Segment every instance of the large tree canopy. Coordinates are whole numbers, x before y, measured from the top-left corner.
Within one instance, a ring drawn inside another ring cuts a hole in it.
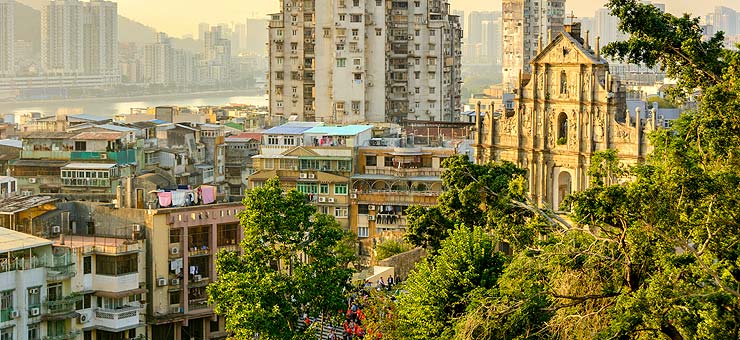
[[[245,209],[240,216],[245,236],[241,244],[242,255],[232,252],[219,252],[216,265],[219,280],[208,286],[209,298],[217,313],[226,317],[226,329],[239,339],[251,339],[255,333],[260,333],[260,339],[312,339],[316,335],[296,326],[303,312],[314,316],[323,315],[330,318],[346,307],[343,291],[352,273],[347,266],[353,258],[352,251],[348,252],[347,242],[352,236],[344,231],[332,217],[316,213],[316,209],[308,203],[306,195],[294,190],[283,192],[277,179],[271,179],[262,187],[248,191],[244,200]]]
[[[525,225],[535,228],[530,237],[500,237],[519,242],[493,283],[465,286],[456,295],[468,298],[454,301],[457,321],[435,326],[435,333],[459,339],[532,339],[547,338],[582,339],[740,339],[740,171],[740,52],[723,49],[721,33],[705,41],[697,20],[688,16],[677,17],[635,0],[612,0],[607,5],[620,20],[620,28],[631,35],[627,41],[611,44],[603,50],[613,57],[634,63],[660,66],[679,83],[673,93],[677,96],[698,96],[698,108],[681,116],[670,130],[658,131],[650,136],[654,150],[644,164],[628,169],[617,166],[615,151],[600,152],[594,157],[589,173],[592,179],[590,188],[566,199],[572,211],[566,219],[531,207],[532,215],[522,214],[506,223],[518,236]],[[420,221],[443,221],[447,223],[427,224],[448,226],[454,221],[484,227],[496,237],[506,235],[487,217],[505,214],[513,207],[521,207],[520,197],[497,194],[499,204],[485,204],[487,198],[475,199],[473,193],[502,191],[486,189],[496,181],[480,187],[474,187],[486,173],[501,170],[490,163],[474,171],[450,172],[460,179],[450,195]],[[449,261],[473,271],[477,266],[466,262],[467,252],[446,253],[445,243],[441,242],[444,262],[433,257],[408,279],[411,283],[449,267]],[[427,306],[432,301],[450,302],[433,298],[443,288],[429,283],[430,289],[411,290],[402,301],[415,302],[418,309],[437,315],[440,306]],[[615,180],[621,176],[629,178],[627,182]]]

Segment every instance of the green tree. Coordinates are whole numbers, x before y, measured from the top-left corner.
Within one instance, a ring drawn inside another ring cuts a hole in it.
[[[398,254],[400,254],[413,249],[412,245],[402,240],[390,239],[384,241],[377,245],[375,250],[377,255],[376,256],[376,260],[382,260]]]
[[[244,229],[244,238],[241,244],[242,254],[231,252],[218,253],[216,264],[218,280],[208,286],[209,302],[214,304],[215,312],[226,317],[226,330],[233,333],[236,338],[249,339],[256,333],[260,333],[261,339],[312,339],[316,335],[297,326],[298,320],[304,312],[314,316],[332,317],[345,306],[343,291],[352,273],[348,266],[353,259],[352,253],[347,251],[349,236],[332,217],[317,213],[315,207],[309,205],[306,195],[294,190],[284,192],[277,179],[270,179],[261,187],[249,191],[244,198],[245,211],[240,215],[241,224]]]
[[[472,227],[479,226],[496,234],[499,239],[519,247],[529,243],[535,237],[527,222],[533,213],[521,203],[526,201],[524,171],[509,162],[505,162],[482,165],[473,164],[465,155],[456,155],[445,160],[442,165],[447,169],[441,174],[445,191],[439,196],[437,207],[413,207],[407,210],[408,230],[405,237],[411,244],[429,249],[431,253],[435,252],[456,224]]]
[[[398,318],[396,337],[404,339],[451,339],[455,333],[454,325],[456,320],[464,314],[470,301],[470,294],[479,289],[488,289],[495,286],[499,275],[503,270],[505,262],[504,255],[496,251],[496,241],[480,227],[470,228],[462,226],[453,231],[448,239],[444,240],[438,254],[419,263],[405,282],[405,288],[409,293],[400,296],[397,310]]]

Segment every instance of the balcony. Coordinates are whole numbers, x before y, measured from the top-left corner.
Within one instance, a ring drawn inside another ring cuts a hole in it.
[[[111,276],[94,274],[92,278],[92,289],[97,291],[116,292],[122,292],[135,290],[139,288],[139,283],[140,281],[138,273],[124,274],[126,275]]]
[[[189,300],[189,310],[199,310],[209,308],[208,302],[208,298],[201,298],[197,299],[193,299]]]
[[[420,168],[406,168],[384,167],[378,167],[366,166],[365,173],[367,174],[384,175],[388,175],[398,177],[438,177],[442,175],[443,169]]]
[[[75,263],[65,257],[57,258],[55,257],[46,265],[47,269],[47,281],[60,281],[74,276],[76,272],[74,267]]]
[[[103,160],[111,160],[116,161],[117,164],[127,164],[136,163],[136,151],[133,149],[125,149],[127,150],[104,152],[76,151],[72,151],[69,159],[73,161],[80,161]]]
[[[75,317],[75,309],[76,303],[82,300],[82,295],[72,294],[74,295],[69,295],[57,300],[46,301],[44,304],[47,310],[47,314],[44,316],[58,316],[64,319],[71,318]]]
[[[27,150],[21,150],[21,159],[37,159],[60,160],[70,160],[71,151],[49,151]]]
[[[139,324],[140,318],[139,319],[140,308],[135,306],[126,306],[116,310],[99,308],[95,310],[95,322],[97,326],[101,326],[116,331],[132,328]]]
[[[46,336],[45,336],[41,339],[45,340],[71,340],[75,339],[81,334],[81,330],[74,330],[69,332],[61,334]]]

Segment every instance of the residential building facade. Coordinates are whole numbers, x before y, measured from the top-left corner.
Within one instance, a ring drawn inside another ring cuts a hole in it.
[[[361,0],[290,0],[281,2],[281,12],[271,15],[269,26],[269,107],[274,119],[312,121],[347,124],[366,122],[399,121],[405,119],[450,120],[460,111],[460,67],[462,30],[458,17],[450,14],[448,0],[399,1]]]
[[[53,0],[43,8],[41,21],[42,27],[41,31],[42,63],[47,73],[63,75],[80,75],[84,73],[84,10],[82,2],[75,0]]]

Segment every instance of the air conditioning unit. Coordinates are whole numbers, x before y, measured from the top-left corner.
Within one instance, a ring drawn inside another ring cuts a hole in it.
[[[182,313],[184,312],[184,308],[182,307],[172,307],[171,309],[171,313]]]
[[[198,274],[196,275],[194,275],[194,281],[196,282],[200,282],[202,280],[202,276]]]
[[[303,68],[302,64],[301,66],[300,64],[298,67],[299,70],[302,70]]]
[[[329,203],[333,203],[335,202],[335,198],[330,197],[329,199],[328,197],[328,201]]]
[[[85,313],[81,313],[78,319],[79,319],[79,323],[83,324],[89,322],[90,317],[89,315]]]
[[[362,69],[361,65],[355,65],[355,69],[357,70],[361,70]]]
[[[106,159],[108,158],[108,154],[106,153],[100,153],[100,159]]]
[[[315,174],[311,173],[309,173],[308,176],[309,179],[313,179],[315,178]]]
[[[319,197],[318,200],[318,202],[323,203],[327,202],[326,201],[326,197]]]
[[[300,173],[299,177],[302,179],[305,179],[309,176],[305,173]]]
[[[162,287],[167,285],[167,280],[164,278],[158,278],[157,281],[157,285],[158,287]]]
[[[11,318],[19,318],[20,316],[20,312],[17,310],[12,310],[10,313]]]
[[[170,283],[170,285],[174,286],[178,286],[180,284],[180,280],[176,278],[177,279],[172,279]]]
[[[353,199],[357,199],[358,197],[358,195],[356,194],[351,194],[351,198]]]
[[[373,87],[374,84],[372,82],[368,82],[367,85],[369,87]]]
[[[40,293],[38,292],[40,292],[38,288],[31,288],[33,289],[29,289],[29,294],[33,295],[38,294]]]
[[[414,38],[414,36],[412,35],[408,35],[408,40],[413,40]]]
[[[353,36],[353,40],[359,40],[359,36]]]
[[[29,177],[28,182],[32,184],[36,183],[36,178],[30,178]]]
[[[170,250],[170,254],[176,255],[179,254],[180,250],[180,248],[178,247],[172,247]]]
[[[51,229],[52,233],[57,233],[57,234],[61,232],[61,227],[59,226],[52,226]]]
[[[410,108],[409,111],[410,112],[412,113],[416,111],[415,110],[414,108]]]
[[[375,221],[375,216],[373,215],[368,215],[368,221]]]
[[[31,308],[30,313],[31,316],[36,316],[40,315],[40,308],[36,307],[37,308]]]
[[[134,224],[136,225],[133,225],[133,231],[136,232],[141,232],[142,228],[142,226],[138,224]]]
[[[368,210],[374,211],[376,209],[375,205],[368,205]]]

